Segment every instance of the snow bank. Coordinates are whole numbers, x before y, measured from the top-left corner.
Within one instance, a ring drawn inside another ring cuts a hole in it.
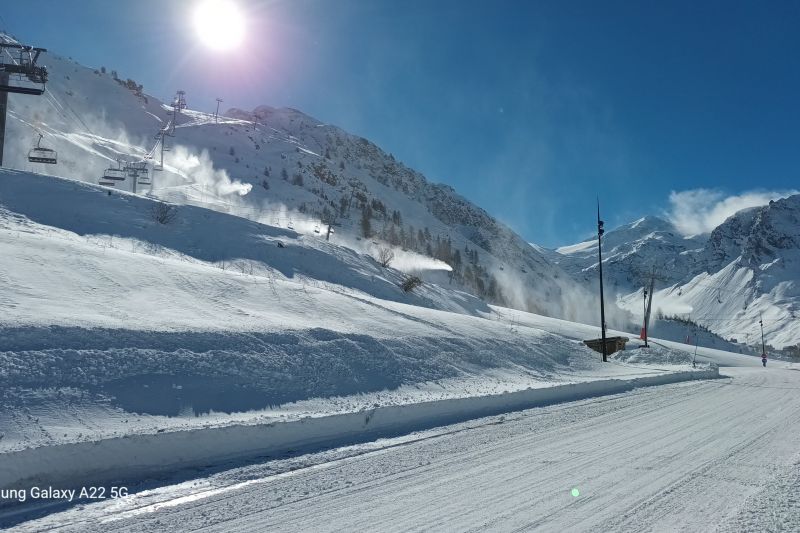
[[[702,371],[673,373],[623,380],[615,379],[524,390],[507,394],[428,402],[410,405],[382,407],[362,412],[303,419],[298,421],[255,425],[244,425],[142,435],[29,449],[0,455],[0,488],[21,488],[36,484],[66,488],[120,481],[129,482],[159,473],[226,461],[278,455],[293,451],[306,451],[355,443],[512,411],[609,394],[621,393],[639,387],[665,384],[688,380],[715,378],[719,376],[717,368]]]
[[[613,355],[613,359],[617,361],[638,364],[686,365],[691,365],[693,361],[693,357],[690,352],[674,350],[652,343],[648,348],[638,347],[630,347]]]

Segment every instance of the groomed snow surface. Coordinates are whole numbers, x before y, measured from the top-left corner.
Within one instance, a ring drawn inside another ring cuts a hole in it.
[[[762,369],[755,358],[700,348],[695,369],[690,351],[667,341],[639,351],[635,341],[605,364],[579,340],[597,336],[597,328],[490,306],[467,294],[428,282],[410,295],[398,288],[404,273],[380,267],[372,258],[339,243],[192,206],[175,206],[175,219],[166,225],[153,220],[153,200],[73,181],[4,170],[0,174],[0,403],[0,488],[121,482],[138,491],[132,498],[64,508],[60,502],[0,502],[0,523],[30,531],[60,526],[79,531],[114,529],[187,530],[210,526],[223,530],[440,529],[539,527],[559,529],[648,529],[650,522],[625,521],[606,513],[608,488],[618,486],[620,505],[629,510],[647,508],[637,498],[648,494],[660,501],[666,482],[698,469],[718,475],[721,455],[750,451],[751,439],[769,438],[768,455],[744,466],[720,500],[719,517],[746,510],[746,499],[769,483],[782,487],[793,480],[775,477],[794,458],[797,373],[787,368]],[[583,497],[562,501],[562,485],[578,484]],[[718,380],[716,365],[744,367]],[[677,508],[656,507],[671,521]]]
[[[796,531],[800,524],[797,494],[800,436],[796,430],[800,417],[800,372],[785,368],[728,368],[726,378],[636,389],[630,392],[489,417],[392,438],[305,455],[280,457],[219,472],[197,470],[192,480],[161,480],[160,485],[123,499],[71,507],[19,525],[19,531],[265,531],[459,531],[474,530],[519,531]]]

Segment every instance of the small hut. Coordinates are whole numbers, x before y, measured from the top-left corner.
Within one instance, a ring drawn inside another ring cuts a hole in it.
[[[625,346],[629,339],[628,337],[616,336],[612,337],[606,337],[606,353],[609,355],[625,349]],[[600,353],[603,352],[602,346],[603,340],[600,338],[583,341],[588,347]]]

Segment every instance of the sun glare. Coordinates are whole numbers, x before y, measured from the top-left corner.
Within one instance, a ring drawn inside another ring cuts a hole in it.
[[[238,6],[232,0],[204,0],[197,6],[194,16],[194,24],[197,35],[203,44],[211,49],[223,51],[235,48],[243,41],[245,27],[244,19]]]

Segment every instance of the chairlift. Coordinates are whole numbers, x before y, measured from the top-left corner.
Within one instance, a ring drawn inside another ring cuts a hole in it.
[[[124,181],[128,175],[124,169],[111,167],[106,169],[101,179],[107,181]]]
[[[98,184],[102,186],[108,186],[112,187],[115,186],[115,182],[113,181],[106,181],[102,179],[98,181]]]
[[[44,135],[40,133],[36,146],[29,151],[28,158],[30,162],[49,164],[57,164],[57,153],[54,149],[46,148],[41,146],[41,141]]]
[[[135,181],[139,184],[150,184],[150,179],[146,161],[140,161],[136,162],[126,162],[122,168],[122,172],[133,181]]]
[[[147,167],[147,161],[139,161],[137,162],[132,162],[125,165],[124,168],[132,180],[136,180],[137,184],[148,185],[152,184],[149,171]]]
[[[0,71],[6,75],[0,83],[0,92],[34,95],[42,95],[45,91],[48,74],[46,67],[36,65],[41,53],[47,49],[0,41]],[[9,62],[5,60],[6,55],[11,61]],[[30,83],[38,85],[30,87]]]
[[[294,230],[294,226],[292,221],[290,220],[288,223],[287,228],[291,230]]]

